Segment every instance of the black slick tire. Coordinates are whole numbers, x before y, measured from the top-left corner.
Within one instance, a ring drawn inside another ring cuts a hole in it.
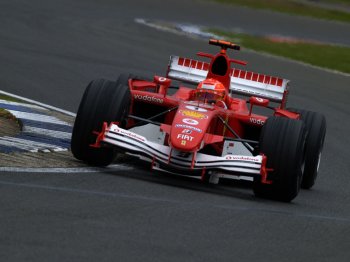
[[[100,132],[104,121],[108,123],[115,121],[120,122],[122,126],[129,111],[131,96],[126,77],[123,74],[117,82],[102,79],[94,80],[87,86],[79,106],[73,129],[71,143],[71,150],[75,158],[76,158],[94,166],[108,166],[115,158],[117,153],[115,149],[111,147],[106,147],[96,148],[89,146],[95,143],[96,137],[95,131]]]
[[[268,180],[272,180],[272,184],[265,184],[261,183],[261,176],[255,176],[253,184],[253,189],[256,196],[282,201],[289,202],[297,196],[301,186],[302,175],[302,171],[304,160],[305,136],[306,134],[304,124],[302,121],[280,117],[269,117],[265,123],[262,129],[259,142],[260,154],[264,154],[267,158],[267,163],[266,167],[272,169],[272,171],[268,173]]]

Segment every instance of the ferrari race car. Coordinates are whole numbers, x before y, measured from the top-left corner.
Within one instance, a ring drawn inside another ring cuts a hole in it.
[[[240,50],[238,45],[226,41],[211,39],[208,43],[220,47],[220,52],[216,55],[200,52],[196,54],[211,61],[205,62],[171,55],[166,76],[154,76],[153,80],[122,73],[116,82],[100,79],[92,81],[87,87],[81,101],[76,117],[72,135],[71,148],[74,157],[94,166],[106,166],[112,163],[118,153],[128,154],[150,162],[151,169],[179,175],[192,176],[207,182],[216,184],[221,179],[251,179],[254,195],[288,202],[296,197],[301,187],[307,189],[313,186],[317,177],[326,130],[326,120],[322,114],[298,109],[286,109],[289,81],[285,79],[233,68],[232,64],[246,65],[246,62],[228,58],[227,49]]]

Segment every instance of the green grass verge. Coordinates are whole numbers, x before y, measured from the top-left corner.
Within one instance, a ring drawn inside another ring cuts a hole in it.
[[[348,47],[309,43],[297,42],[293,43],[287,42],[277,42],[270,39],[271,38],[253,36],[245,34],[239,34],[210,29],[209,31],[230,41],[238,43],[243,47],[276,55],[281,56],[300,61],[313,65],[325,68],[336,70],[341,72],[350,73],[350,48]]]
[[[327,9],[319,7],[305,3],[295,1],[287,0],[268,0],[264,1],[260,0],[214,0],[217,2],[236,5],[244,6],[257,9],[263,9],[295,15],[312,17],[320,19],[332,20],[350,23],[350,13],[343,11],[339,10]],[[332,3],[341,3],[345,5],[349,6],[349,1],[331,1],[329,0],[325,2]]]
[[[0,99],[14,102],[21,102],[21,100],[14,98],[13,97],[1,94],[0,95]]]
[[[350,1],[348,0],[320,0],[320,2],[333,3],[337,3],[335,4],[339,3],[349,5],[350,3]]]

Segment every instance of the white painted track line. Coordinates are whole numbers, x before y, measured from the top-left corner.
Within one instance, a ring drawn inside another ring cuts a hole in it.
[[[39,134],[43,136],[47,136],[64,139],[71,139],[71,133],[59,131],[55,131],[47,129],[40,128],[28,126],[25,126],[22,131],[26,133],[26,132],[31,133]]]
[[[48,109],[62,113],[70,116],[75,117],[76,115],[76,114],[69,111],[46,104],[33,100],[20,96],[10,93],[0,90],[0,94],[6,95],[11,97],[16,98],[20,100],[22,100],[29,103],[43,107],[47,109]]]
[[[65,149],[59,146],[53,144],[49,144],[25,139],[18,138],[5,136],[6,137],[0,137],[0,144],[6,146],[11,146],[20,148],[24,150],[28,150],[30,152],[38,152],[38,150],[45,149],[56,150],[56,149],[60,151],[67,151],[67,149]]]
[[[46,110],[45,112],[49,109],[45,108],[43,108],[43,107],[32,104],[16,102],[0,99],[0,103],[16,106],[19,106],[29,108],[42,110]],[[1,89],[0,92],[1,94]]]
[[[186,25],[179,23],[173,23],[171,27],[165,23],[161,23],[161,21],[142,19],[144,18],[135,18],[135,22],[158,30],[180,35],[204,38],[206,41],[209,37],[221,39],[222,37],[214,34],[206,32],[201,29],[205,27],[190,24]],[[270,57],[291,63],[293,63],[322,71],[339,75],[347,77],[350,77],[349,73],[342,72],[335,70],[317,66],[313,65],[303,62],[284,57],[270,54],[265,52],[257,51],[251,49],[245,48],[245,51],[262,55],[266,57]]]
[[[57,124],[64,125],[69,125],[67,122],[59,120],[58,118],[50,116],[39,114],[33,113],[23,112],[12,110],[6,110],[8,111],[16,117],[20,119],[32,120],[36,121],[40,120],[40,122]]]

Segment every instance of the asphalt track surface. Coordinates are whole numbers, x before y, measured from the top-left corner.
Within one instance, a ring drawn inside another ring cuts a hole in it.
[[[293,63],[242,51],[237,57],[249,61],[248,69],[293,79],[289,105],[323,112],[327,116],[328,130],[319,179],[312,190],[304,191],[290,204],[254,198],[249,185],[226,184],[210,188],[192,180],[152,174],[143,166],[132,166],[132,170],[89,174],[9,173],[0,174],[0,261],[350,261],[350,211],[349,152],[350,78]],[[345,44],[349,43],[349,26],[340,24],[219,6],[198,1],[106,1],[25,1],[0,1],[0,89],[30,98],[75,112],[86,84],[92,79],[101,77],[115,79],[120,72],[130,72],[143,75],[164,74],[170,53],[193,57],[196,51],[217,51],[202,41],[162,32],[134,23],[136,17],[231,27],[245,27],[250,30],[305,35],[317,38],[334,39]]]

